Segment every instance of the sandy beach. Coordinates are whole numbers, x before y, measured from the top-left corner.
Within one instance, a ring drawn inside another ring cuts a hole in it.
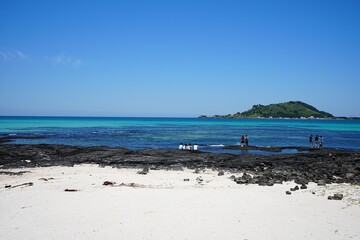
[[[0,239],[160,239],[360,239],[360,186],[344,184],[333,184],[319,187],[314,183],[309,183],[307,189],[295,191],[289,196],[284,193],[297,184],[287,181],[281,185],[265,186],[237,184],[229,178],[232,174],[240,177],[241,173],[235,174],[227,172],[220,177],[216,171],[207,170],[196,173],[192,170],[176,171],[152,170],[146,175],[138,174],[139,169],[119,169],[108,167],[102,168],[95,165],[77,165],[73,167],[52,167],[20,169],[12,169],[13,172],[29,171],[18,176],[0,175]],[[328,195],[341,192],[344,196],[343,200],[327,200]],[[107,180],[109,185],[103,185]]]

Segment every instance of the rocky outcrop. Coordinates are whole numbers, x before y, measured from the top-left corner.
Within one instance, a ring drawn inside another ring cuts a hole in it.
[[[301,186],[311,181],[322,185],[332,183],[345,183],[360,184],[360,152],[343,151],[332,149],[321,149],[304,153],[291,154],[263,155],[240,154],[240,155],[210,153],[160,149],[148,149],[135,151],[120,147],[114,148],[100,146],[96,147],[84,147],[60,145],[30,145],[1,144],[0,149],[0,169],[32,167],[63,166],[72,166],[76,164],[92,163],[101,166],[110,166],[118,168],[125,168],[129,167],[143,169],[138,174],[147,174],[149,170],[164,169],[176,169],[189,168],[199,172],[203,169],[208,168],[219,171],[238,172],[247,172],[240,177],[234,177],[234,181],[240,184],[256,184],[269,186],[286,181],[294,181]]]
[[[279,147],[273,147],[267,146],[269,147],[253,146],[247,146],[235,145],[231,145],[229,146],[225,146],[224,149],[235,150],[240,150],[244,151],[255,150],[267,152],[280,152],[284,150],[296,150],[299,152],[304,152],[322,150],[318,148],[300,147],[291,146]]]
[[[339,193],[336,193],[332,196],[328,196],[328,200],[342,200],[343,198],[343,194]]]
[[[7,135],[3,136],[0,136],[0,143],[11,142],[12,140],[19,139],[40,139],[47,138],[46,136],[38,135]]]

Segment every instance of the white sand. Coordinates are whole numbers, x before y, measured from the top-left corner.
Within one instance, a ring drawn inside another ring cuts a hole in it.
[[[139,170],[105,168],[89,165],[72,167],[60,167],[25,169],[32,172],[19,176],[10,176],[0,175],[0,239],[8,240],[57,239],[220,239],[360,239],[360,186],[334,185],[323,187],[310,184],[309,189],[296,191],[286,196],[285,191],[295,186],[294,182],[270,187],[263,187],[255,185],[239,185],[229,179],[230,173],[220,176],[209,170],[198,175],[189,171],[152,171],[147,175],[135,174]],[[327,196],[337,192],[345,194],[343,201],[327,200]],[[114,186],[103,186],[103,181],[114,181],[117,185],[135,183],[140,187]],[[15,185],[33,181],[34,186],[26,186],[6,189],[4,185]],[[79,192],[65,192],[64,189],[77,189]],[[200,176],[204,179],[200,185],[196,180]],[[46,181],[38,179],[51,177],[55,179]],[[187,177],[191,181],[183,181]]]

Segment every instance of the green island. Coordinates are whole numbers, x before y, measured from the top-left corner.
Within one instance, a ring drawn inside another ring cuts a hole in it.
[[[360,119],[358,118],[336,117],[329,113],[324,111],[321,111],[310,105],[300,101],[290,101],[288,102],[275,104],[265,105],[260,105],[262,104],[255,105],[250,109],[246,111],[242,112],[238,112],[234,114],[220,115],[209,116],[203,115],[199,116],[199,118],[263,118],[294,119]]]

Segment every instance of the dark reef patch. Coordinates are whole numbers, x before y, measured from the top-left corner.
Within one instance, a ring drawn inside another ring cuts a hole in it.
[[[219,171],[242,172],[252,173],[253,177],[243,178],[238,183],[253,183],[263,185],[271,185],[285,181],[294,181],[304,185],[309,182],[324,183],[345,183],[360,184],[360,152],[331,149],[320,149],[294,154],[283,154],[265,155],[243,154],[238,155],[230,154],[216,154],[212,153],[162,149],[148,149],[135,151],[120,147],[113,148],[104,146],[88,147],[46,144],[0,144],[0,169],[58,166],[72,166],[76,164],[97,164],[101,166],[111,166],[117,168],[134,168],[155,170],[159,169],[178,170],[183,168],[198,169],[211,168]]]

